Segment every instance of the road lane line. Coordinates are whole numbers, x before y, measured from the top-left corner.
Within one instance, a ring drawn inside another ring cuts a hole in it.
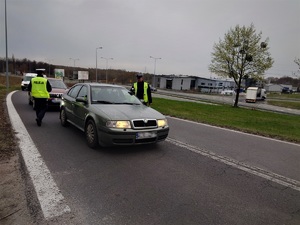
[[[9,117],[16,136],[19,140],[18,144],[25,163],[27,169],[34,186],[38,199],[40,203],[43,214],[46,220],[59,216],[72,210],[69,207],[65,202],[64,198],[51,175],[51,174],[34,143],[27,131],[12,102],[11,97],[15,91],[8,94],[6,99]]]
[[[255,175],[266,179],[271,181],[293,189],[299,191],[300,191],[300,182],[280,175],[260,168],[253,166],[248,165],[242,162],[237,161],[233,159],[219,155],[213,152],[194,146],[182,142],[168,137],[166,141],[175,145],[186,149],[193,152],[197,153],[215,160],[226,164],[244,171]]]

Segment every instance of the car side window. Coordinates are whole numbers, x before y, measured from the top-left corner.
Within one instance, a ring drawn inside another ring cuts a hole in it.
[[[78,97],[83,97],[87,98],[87,87],[86,86],[82,86],[82,87],[79,92]]]
[[[72,98],[76,98],[80,89],[81,89],[82,85],[78,85],[74,87],[68,92],[68,95],[72,97]]]

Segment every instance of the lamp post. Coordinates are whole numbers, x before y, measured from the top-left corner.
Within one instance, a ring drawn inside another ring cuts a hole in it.
[[[76,58],[78,59],[69,58],[69,59],[74,61],[74,64],[73,64],[75,68],[75,61],[80,59]]]
[[[55,59],[46,59],[44,60],[48,61],[48,73],[50,77],[50,62]]]
[[[102,49],[102,47],[97,47],[96,50],[96,84],[98,81],[97,68],[97,51],[98,49]],[[100,80],[101,82],[101,79]]]
[[[106,60],[106,84],[108,81],[108,76],[107,71],[108,73],[108,60],[113,60],[113,58],[109,58],[101,57],[101,58]]]
[[[156,72],[156,61],[157,59],[161,59],[162,58],[158,58],[150,56],[150,58],[154,59],[154,72],[153,79],[152,83],[153,87],[156,87],[156,76],[155,78]]]
[[[76,60],[80,60],[77,58],[78,59],[70,58],[68,59],[73,60],[73,73],[72,78],[74,78],[74,75],[75,63]]]
[[[6,90],[8,94],[9,88],[9,83],[8,68],[8,46],[7,31],[7,13],[6,0],[5,1],[5,34],[6,50]]]

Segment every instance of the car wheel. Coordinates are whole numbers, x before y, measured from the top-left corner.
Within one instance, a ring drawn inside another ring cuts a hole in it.
[[[94,148],[96,148],[98,145],[98,140],[97,129],[95,124],[93,120],[88,120],[86,124],[85,131],[86,140],[89,147]]]
[[[60,117],[61,125],[65,127],[68,125],[67,117],[66,112],[64,108],[63,107],[60,111]]]

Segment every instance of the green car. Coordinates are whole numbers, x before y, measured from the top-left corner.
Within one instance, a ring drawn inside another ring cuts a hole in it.
[[[166,117],[157,111],[150,107],[145,106],[140,100],[133,95],[124,87],[115,85],[94,83],[79,83],[71,87],[67,92],[63,94],[60,106],[60,117],[61,125],[66,126],[70,123],[84,132],[89,147],[94,148],[99,146],[133,145],[157,143],[166,139],[169,132],[169,128]]]

